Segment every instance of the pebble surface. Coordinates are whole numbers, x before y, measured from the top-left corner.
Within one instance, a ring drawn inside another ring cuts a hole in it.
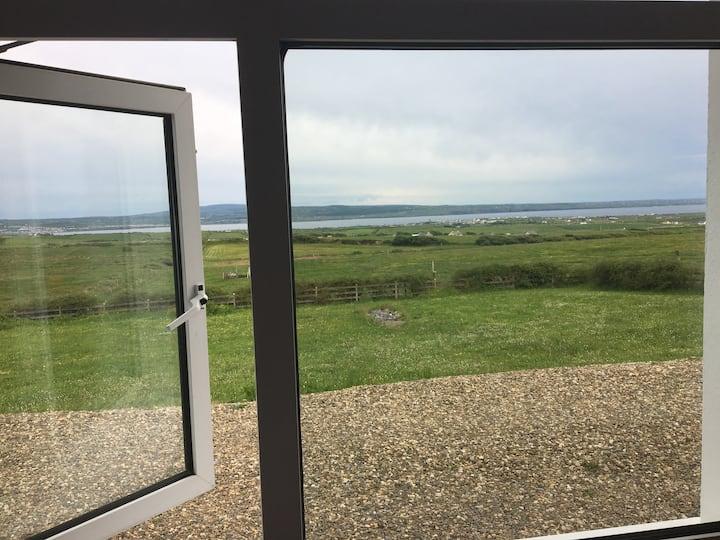
[[[692,359],[660,363],[626,364],[535,370],[438,379],[362,387],[301,397],[307,532],[309,538],[434,538],[511,539],[696,516],[699,511],[701,398],[701,361]],[[225,404],[213,406],[217,486],[213,491],[121,534],[118,539],[172,538],[247,539],[261,538],[256,412],[254,404],[239,405]]]

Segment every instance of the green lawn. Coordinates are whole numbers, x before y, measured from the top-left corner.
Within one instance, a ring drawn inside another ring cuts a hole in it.
[[[429,276],[434,261],[441,288],[433,294],[399,300],[299,307],[298,332],[302,392],[312,392],[422,378],[543,367],[631,361],[657,361],[701,355],[702,293],[693,292],[661,293],[611,292],[581,288],[488,291],[462,294],[445,287],[456,270],[484,265],[547,262],[571,269],[617,259],[680,261],[701,276],[704,256],[704,229],[701,215],[629,216],[618,219],[551,219],[453,225],[434,224],[294,231],[299,235],[294,247],[297,283],[382,279],[409,275]],[[0,237],[0,345],[0,411],[67,409],[94,409],[179,403],[177,349],[174,336],[163,332],[164,324],[173,317],[172,312],[140,312],[64,317],[52,320],[15,319],[2,313],[27,307],[66,306],[79,298],[90,305],[169,297],[173,296],[172,259],[168,233],[134,233],[45,237],[14,236]],[[251,311],[210,304],[208,324],[213,399],[224,402],[248,400],[255,397]],[[248,246],[246,232],[203,232],[205,272],[210,297],[249,289],[247,279],[223,280],[222,272],[248,269]],[[563,241],[491,246],[475,245],[478,235],[519,236],[531,234]],[[405,324],[393,329],[376,324],[366,316],[369,309],[386,304],[402,312]],[[387,244],[397,234],[430,232],[444,245],[405,248]]]
[[[302,392],[315,392],[353,386],[452,375],[559,366],[640,361],[658,361],[702,355],[702,293],[674,293],[605,292],[579,288],[500,290],[466,294],[446,293],[396,301],[299,307],[298,332]],[[82,409],[168,404],[177,403],[177,373],[173,336],[161,332],[169,313],[130,313],[63,318],[46,321],[0,319],[0,411]],[[254,398],[251,310],[218,309],[208,317],[212,393],[214,401],[235,402]],[[368,309],[386,305],[403,313],[405,323],[396,329],[378,325],[367,318]],[[139,345],[144,348],[141,355],[134,352]]]
[[[0,411],[18,411],[102,409],[130,406],[151,406],[180,403],[177,335],[164,332],[164,326],[170,318],[170,313],[137,313],[129,313],[76,317],[64,317],[50,320],[0,319]]]

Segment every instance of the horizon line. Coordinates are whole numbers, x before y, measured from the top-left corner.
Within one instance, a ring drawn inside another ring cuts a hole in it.
[[[422,208],[463,207],[469,206],[486,207],[519,206],[577,205],[593,205],[629,203],[655,203],[637,206],[662,206],[663,204],[680,205],[684,202],[692,204],[702,204],[707,202],[707,197],[681,197],[679,198],[623,199],[603,200],[535,202],[474,203],[417,204],[411,203],[352,204],[313,204],[291,205],[291,208],[328,208],[335,207],[348,208],[371,207],[377,208],[398,206]],[[160,214],[167,214],[170,210],[161,210],[159,211],[117,215],[119,214],[60,217],[51,216],[47,217],[36,217],[10,218],[0,217],[0,221],[66,220],[79,219],[113,219],[149,216]],[[212,203],[200,205],[200,209],[217,206],[241,206],[247,208],[247,203]],[[571,206],[566,209],[575,209]],[[576,209],[585,209],[579,206]]]

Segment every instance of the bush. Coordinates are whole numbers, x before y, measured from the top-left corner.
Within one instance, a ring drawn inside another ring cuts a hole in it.
[[[576,233],[568,233],[562,236],[542,236],[535,234],[511,235],[481,235],[476,239],[475,244],[482,246],[508,245],[517,244],[531,244],[545,242],[555,242],[577,240],[592,240],[608,238],[614,238],[628,236],[623,233],[611,233],[584,234]]]
[[[596,264],[591,273],[591,279],[598,286],[604,288],[630,290],[652,290],[656,291],[679,290],[685,290],[695,288],[702,288],[692,268],[678,261],[668,260],[640,261],[621,261],[607,261]]]
[[[145,302],[145,300],[167,302],[173,302],[175,298],[172,292],[160,290],[152,291],[127,289],[129,290],[122,290],[105,299],[108,306],[127,304],[132,304]],[[95,305],[99,305],[104,302],[98,299]]]
[[[480,235],[475,241],[476,245],[485,246],[507,245],[520,244],[530,244],[542,242],[546,240],[538,235],[528,234],[529,235],[522,234],[524,235]]]
[[[58,296],[45,299],[41,298],[36,298],[28,302],[14,306],[14,309],[18,311],[39,311],[48,309],[53,310],[58,308],[67,309],[75,309],[90,308],[98,305],[102,303],[97,297],[89,294],[79,294],[75,295]]]
[[[513,236],[482,235],[477,238],[475,242],[476,245],[485,246],[510,245],[513,244],[519,244],[517,237]]]
[[[414,236],[402,234],[398,234],[392,239],[391,245],[398,246],[417,246],[440,245],[444,243],[442,240],[433,236]]]
[[[478,290],[500,285],[513,286],[517,288],[532,288],[553,285],[565,284],[571,280],[571,276],[558,266],[550,263],[535,263],[533,264],[518,264],[510,265],[496,264],[457,271],[453,276],[453,284],[456,288]]]
[[[569,240],[592,240],[612,238],[619,238],[627,236],[627,234],[615,232],[601,232],[599,233],[569,233],[565,234],[565,238]]]
[[[374,239],[364,238],[354,239],[346,238],[340,240],[340,243],[346,245],[371,245],[382,244],[382,242]]]
[[[217,238],[213,237],[205,239],[204,243],[222,244],[226,244],[245,243],[249,240],[247,236],[237,236],[235,237],[219,237]]]
[[[314,235],[302,234],[294,234],[292,238],[294,243],[318,243],[321,241],[319,237]]]

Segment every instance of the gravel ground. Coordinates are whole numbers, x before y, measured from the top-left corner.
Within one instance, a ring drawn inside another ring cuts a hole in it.
[[[694,516],[699,513],[700,403],[701,396],[700,361],[553,369],[450,378],[353,389],[311,396],[304,401],[304,445],[308,531],[313,538],[517,538]]]
[[[126,409],[99,411],[0,414],[0,538],[20,538],[43,530],[180,472],[184,469],[181,417],[178,407],[152,410]]]
[[[507,539],[694,516],[699,510],[701,363],[695,359],[655,364],[630,364],[552,369],[449,378],[367,387],[303,396],[302,405],[308,537],[313,538],[466,538]],[[214,407],[217,489],[123,534],[118,539],[173,538],[251,539],[260,537],[258,472],[255,407],[220,405]]]

